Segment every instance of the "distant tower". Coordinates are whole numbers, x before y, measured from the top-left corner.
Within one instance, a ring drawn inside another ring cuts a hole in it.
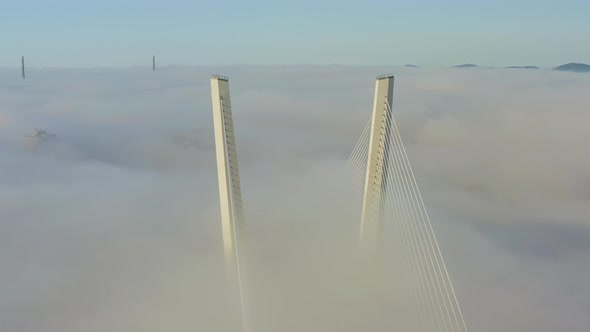
[[[152,60],[152,70],[155,71],[156,71],[156,60],[155,55],[153,55]]]
[[[22,78],[25,79],[25,60],[23,55],[21,58],[21,70]]]

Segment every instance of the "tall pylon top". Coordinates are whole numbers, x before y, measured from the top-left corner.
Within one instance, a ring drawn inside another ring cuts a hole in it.
[[[214,74],[212,75],[211,76],[212,79],[216,79],[225,81],[229,81],[229,77],[221,75]]]
[[[386,79],[390,79],[394,78],[394,75],[390,73],[388,74],[382,74],[377,76],[376,79],[379,80]]]

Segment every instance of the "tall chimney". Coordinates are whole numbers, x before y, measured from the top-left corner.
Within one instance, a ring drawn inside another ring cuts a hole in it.
[[[21,58],[21,70],[22,78],[25,79],[25,60],[23,55]]]
[[[155,55],[153,55],[152,60],[152,70],[155,71],[156,71],[156,62]]]

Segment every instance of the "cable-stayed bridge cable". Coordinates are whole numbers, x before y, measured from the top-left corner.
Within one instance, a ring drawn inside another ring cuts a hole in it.
[[[465,323],[450,277],[434,232],[425,205],[418,187],[417,182],[410,163],[400,134],[394,117],[392,117],[392,127],[394,134],[398,139],[402,154],[403,164],[407,166],[407,170],[409,173],[409,178],[412,184],[414,198],[419,201],[419,210],[420,210],[423,222],[427,228],[427,232],[431,247],[437,258],[437,266],[442,279],[443,277],[445,282],[445,291],[449,301],[452,301],[451,306],[454,318],[457,328],[467,331],[466,323]],[[387,104],[387,108],[391,111],[391,105]],[[455,306],[458,312],[455,314]]]
[[[376,100],[374,115],[378,114],[382,119],[370,119],[358,140],[346,164],[352,171],[357,188],[364,186],[364,206],[363,215],[365,227],[373,229],[366,234],[376,234],[368,239],[380,242],[376,247],[383,252],[385,258],[406,266],[405,270],[398,272],[399,276],[409,283],[408,291],[402,291],[400,301],[408,301],[416,312],[415,331],[456,332],[467,332],[467,328],[439,246],[397,125],[387,95],[385,99],[385,112],[378,112],[381,101]],[[368,171],[369,163],[372,163],[373,171]]]

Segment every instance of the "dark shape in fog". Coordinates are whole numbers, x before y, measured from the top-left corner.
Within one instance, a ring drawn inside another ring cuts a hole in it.
[[[33,133],[25,136],[25,137],[30,138],[42,140],[47,139],[52,139],[56,138],[56,135],[54,134],[48,133],[48,132],[44,130],[36,129]]]
[[[469,68],[478,67],[480,66],[473,64],[471,64],[467,63],[469,64],[464,64],[453,66],[453,68]]]
[[[569,63],[554,68],[554,70],[563,71],[576,72],[580,73],[585,72],[590,72],[590,65],[582,63]]]

